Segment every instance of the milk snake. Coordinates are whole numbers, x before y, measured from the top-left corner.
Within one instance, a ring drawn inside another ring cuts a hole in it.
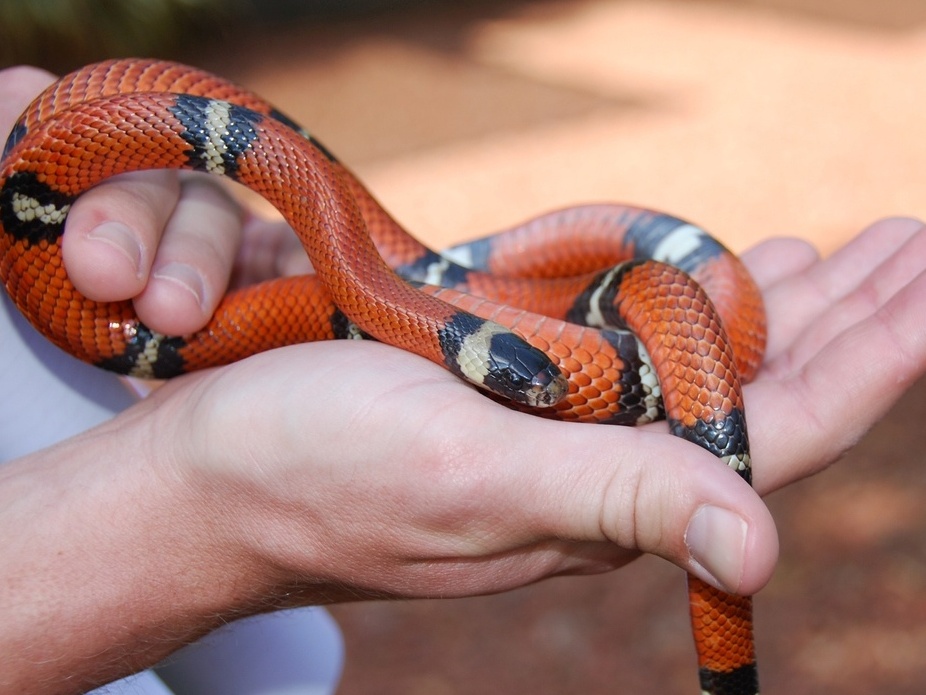
[[[81,359],[124,374],[158,379],[229,362],[284,344],[338,338],[372,338],[419,353],[514,407],[547,417],[615,424],[640,424],[666,416],[671,432],[708,449],[750,482],[750,462],[741,387],[758,369],[766,339],[761,295],[741,262],[702,230],[671,215],[621,205],[591,205],[558,211],[498,234],[437,254],[411,238],[337,159],[312,136],[259,97],[203,71],[173,63],[143,60],[117,60],[87,66],[59,80],[34,101],[11,131],[0,166],[0,277],[15,304],[48,339]],[[318,275],[275,280],[227,294],[207,328],[191,336],[162,336],[136,319],[130,302],[96,303],[81,296],[69,281],[62,263],[60,241],[68,208],[79,194],[102,180],[123,172],[163,168],[191,169],[214,173],[253,189],[277,207],[302,240]],[[691,613],[703,693],[752,695],[758,691],[752,632],[751,598],[728,595],[689,575]]]

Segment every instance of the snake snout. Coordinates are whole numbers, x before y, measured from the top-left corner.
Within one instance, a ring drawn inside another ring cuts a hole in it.
[[[525,392],[526,404],[537,407],[549,407],[558,403],[568,392],[568,380],[552,362],[548,370],[544,370],[535,375],[531,382],[530,386]]]

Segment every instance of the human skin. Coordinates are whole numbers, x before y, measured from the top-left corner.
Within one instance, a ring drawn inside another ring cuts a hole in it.
[[[779,549],[773,521],[759,496],[823,469],[854,444],[926,369],[926,229],[914,219],[878,222],[825,260],[803,240],[773,238],[742,255],[765,295],[769,332],[766,362],[746,391],[756,491],[705,452],[668,434],[663,424],[634,429],[550,422],[508,410],[417,357],[383,345],[356,341],[294,346],[172,381],[136,405],[95,429],[0,467],[0,693],[75,693],[149,666],[184,644],[233,618],[281,607],[373,598],[459,596],[501,592],[555,575],[603,572],[623,567],[644,552],[657,554],[729,591],[754,594],[771,576]],[[132,298],[143,321],[162,332],[183,333],[202,326],[228,285],[305,267],[286,228],[248,216],[221,188],[194,177],[157,173],[119,178],[81,197],[68,219],[64,250],[68,271],[80,291],[101,301]],[[0,133],[6,133],[26,103],[52,78],[37,70],[0,71]]]

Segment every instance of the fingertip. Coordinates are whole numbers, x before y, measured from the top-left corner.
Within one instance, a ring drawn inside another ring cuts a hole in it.
[[[770,580],[778,555],[778,538],[774,523],[766,507],[760,504],[757,509],[733,509],[708,502],[697,508],[689,521],[684,534],[684,542],[688,552],[687,570],[713,586],[730,593],[750,595],[762,588]]]
[[[924,227],[924,221],[916,217],[902,216],[895,216],[891,217],[886,217],[875,221],[863,230],[862,235],[892,233],[899,234],[903,237],[907,237],[915,233]]]
[[[129,225],[119,221],[105,221],[87,232],[85,239],[95,242],[99,242],[119,253],[129,265],[129,267],[136,275],[140,274],[143,257],[143,249],[136,234]]]
[[[777,527],[770,511],[758,497],[760,503],[757,507],[761,518],[751,520],[750,525],[750,533],[747,537],[746,554],[741,583],[736,589],[736,593],[751,595],[756,593],[768,584],[772,577],[778,561],[780,547]]]
[[[770,580],[778,555],[778,537],[773,518],[761,498],[744,479],[705,450],[667,433],[661,422],[642,429],[524,420],[525,427],[507,427],[504,437],[520,433],[519,453],[531,461],[531,497],[534,508],[544,510],[531,517],[549,524],[539,530],[560,539],[608,542],[621,549],[658,555],[729,593],[753,593]],[[499,484],[512,497],[525,494],[523,477],[511,479],[520,485],[513,491]]]
[[[622,545],[661,556],[716,587],[728,592],[748,594],[758,590],[770,579],[778,556],[778,538],[774,520],[761,498],[741,476],[706,451],[690,443],[653,429],[632,431],[640,439],[610,481],[612,490],[603,497],[605,508],[602,525],[608,537]],[[632,452],[646,452],[644,458]]]
[[[55,79],[51,73],[35,67],[21,65],[7,68],[0,70],[0,135],[5,140],[8,133],[15,121],[26,107],[39,93]]]
[[[637,514],[638,536],[643,544],[640,549],[663,557],[708,583],[728,593],[748,595],[756,592],[770,580],[777,562],[779,545],[775,522],[763,500],[737,473],[706,452],[685,442],[678,442],[686,451],[670,462],[660,476],[671,478],[651,491],[641,490],[641,506]]]
[[[101,302],[118,301],[131,298],[143,289],[145,281],[145,271],[148,265],[147,252],[140,241],[137,232],[133,227],[118,220],[102,220],[97,224],[91,225],[82,220],[76,225],[83,228],[78,232],[73,231],[69,216],[62,244],[62,253],[69,278],[79,292],[91,300]]]
[[[697,576],[717,587],[729,591],[734,591],[741,585],[744,571],[749,524],[740,514],[726,508],[712,504],[704,504],[696,510],[689,522],[684,535],[684,541],[689,553],[689,566]]]
[[[52,82],[55,78],[53,74],[41,68],[28,65],[17,65],[0,69],[0,82],[3,86],[0,88],[0,92],[7,93],[16,89],[19,85],[48,84]]]
[[[69,277],[79,292],[95,301],[120,301],[135,297],[144,289],[159,240],[167,220],[176,203],[180,190],[176,172],[155,171],[121,175],[108,180],[86,192],[75,201],[68,215],[62,245],[62,252]]]
[[[244,216],[240,208],[224,189],[211,178],[203,176],[185,176],[182,180],[182,194],[167,224],[151,269],[147,285],[133,302],[141,320],[156,331],[170,335],[184,335],[197,331],[206,325],[227,290],[241,236]]]
[[[766,289],[786,278],[794,275],[804,270],[820,260],[820,254],[817,248],[804,239],[788,237],[779,237],[766,240],[744,252],[741,257],[759,287]]]
[[[200,271],[194,266],[178,261],[172,261],[154,269],[144,290],[134,301],[134,305],[140,319],[146,325],[165,335],[187,335],[200,329],[210,319],[214,307],[209,284]]]

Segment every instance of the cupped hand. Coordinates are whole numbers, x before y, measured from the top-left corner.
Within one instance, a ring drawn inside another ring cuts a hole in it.
[[[642,551],[659,554],[727,589],[752,593],[767,581],[777,556],[776,532],[765,508],[737,476],[695,447],[668,436],[660,425],[636,430],[550,422],[508,411],[419,359],[376,344],[338,343],[290,347],[178,385],[160,396],[183,399],[174,408],[186,410],[172,439],[184,448],[176,460],[197,462],[186,472],[198,479],[221,479],[263,510],[266,524],[255,528],[254,546],[268,550],[267,562],[283,569],[290,584],[309,577],[352,594],[366,591],[401,596],[456,595],[501,590],[554,574],[601,571],[623,565]],[[766,295],[770,337],[767,361],[756,381],[745,388],[756,483],[763,494],[826,467],[862,436],[926,368],[926,332],[921,319],[926,309],[926,228],[913,220],[889,220],[871,227],[831,257],[822,260],[806,242],[782,239],[764,242],[744,256]]]
[[[168,478],[185,480],[190,489],[221,490],[208,514],[269,567],[279,569],[278,583],[301,596],[293,587],[303,586],[309,601],[372,596],[456,596],[500,591],[558,574],[601,572],[624,565],[642,552],[657,553],[727,589],[753,592],[767,581],[778,552],[774,524],[759,497],[731,470],[700,449],[660,431],[552,422],[504,408],[422,358],[380,344],[343,341],[294,346],[255,356],[226,368],[176,379],[143,403],[173,465]]]

